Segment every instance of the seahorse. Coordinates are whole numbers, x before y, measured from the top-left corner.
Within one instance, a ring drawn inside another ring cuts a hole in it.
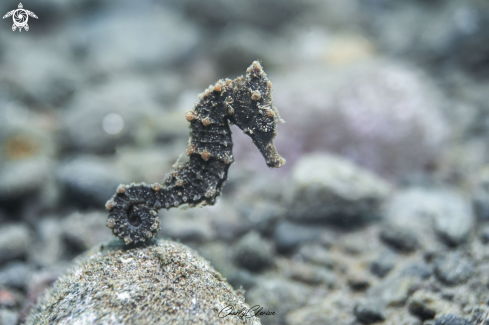
[[[235,79],[221,79],[199,95],[199,101],[195,103],[194,109],[186,112],[185,117],[190,124],[190,136],[186,153],[189,158],[187,163],[175,166],[162,183],[119,185],[114,195],[106,204],[108,215],[107,226],[112,229],[113,234],[124,240],[126,245],[144,242],[156,236],[160,227],[157,210],[164,208],[168,209],[186,204],[191,207],[198,206],[213,205],[220,194],[227,178],[229,166],[234,160],[232,153],[233,144],[231,136],[230,125],[235,124],[246,134],[251,137],[252,141],[261,153],[269,167],[276,168],[282,167],[286,161],[279,155],[273,142],[276,135],[276,125],[281,119],[277,110],[272,104],[271,83],[259,62],[255,61],[247,68],[245,77],[241,76]]]

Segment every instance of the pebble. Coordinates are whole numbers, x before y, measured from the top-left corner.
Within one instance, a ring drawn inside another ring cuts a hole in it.
[[[474,266],[472,262],[466,257],[460,254],[456,253],[449,253],[444,256],[441,256],[435,259],[434,266],[435,273],[438,279],[444,283],[448,285],[456,285],[467,282],[474,273]]]
[[[438,87],[425,72],[402,62],[376,58],[363,60],[357,64],[345,64],[339,69],[335,65],[327,67],[324,63],[327,50],[339,47],[330,40],[335,37],[323,29],[326,40],[320,64],[295,66],[287,65],[288,72],[277,76],[274,80],[274,104],[279,108],[281,116],[287,123],[282,126],[276,142],[278,148],[282,148],[284,157],[290,157],[286,162],[292,166],[296,160],[311,152],[332,152],[342,156],[384,176],[395,180],[408,174],[420,171],[441,159],[440,153],[446,141],[449,130],[449,124],[443,112],[445,100]],[[314,42],[314,48],[320,50],[320,42]],[[309,27],[307,35],[311,35],[314,29]],[[351,1],[346,6],[356,6]],[[364,37],[360,36],[364,42],[368,42]],[[343,58],[350,53],[339,56]]]
[[[64,248],[74,252],[81,253],[102,242],[109,240],[112,236],[110,229],[106,226],[107,222],[107,213],[104,211],[95,211],[86,213],[78,212],[72,214],[63,219],[62,224],[62,234],[64,241],[63,245],[68,245],[70,248]]]
[[[61,116],[61,132],[62,136],[61,141],[64,148],[81,153],[96,153],[101,154],[112,153],[124,145],[137,144],[141,147],[152,144],[163,130],[169,134],[173,134],[172,130],[176,129],[184,132],[187,126],[185,119],[180,116],[181,123],[173,114],[160,109],[154,99],[152,85],[149,80],[130,74],[107,80],[95,88],[87,87],[77,92]],[[139,106],[137,110],[133,109],[135,105]]]
[[[184,242],[194,242],[201,243],[213,241],[217,236],[213,223],[212,215],[216,212],[214,207],[210,207],[209,211],[204,211],[200,209],[190,209],[183,211],[179,209],[164,210],[160,210],[161,220],[161,228],[159,235],[171,238],[175,240],[180,240]]]
[[[0,287],[5,286],[22,290],[26,290],[32,274],[31,268],[28,264],[19,262],[11,262],[0,269]]]
[[[140,6],[135,12],[131,6],[125,7],[115,6],[105,11],[103,15],[98,15],[87,21],[82,20],[76,26],[74,36],[79,39],[79,44],[85,48],[87,60],[91,63],[91,69],[98,69],[112,72],[139,69],[145,70],[162,66],[170,66],[190,53],[197,44],[199,37],[199,30],[177,11],[173,11],[165,6],[149,5],[147,3]],[[125,36],[120,39],[113,36],[119,33]],[[146,49],[143,52],[137,49]],[[103,34],[98,31],[105,30]],[[145,37],[141,37],[144,33]]]
[[[65,275],[61,277],[31,311],[25,324],[52,323],[92,323],[119,324],[122,318],[125,324],[147,324],[162,323],[187,324],[190,319],[197,324],[245,324],[261,324],[255,316],[244,320],[232,315],[223,318],[219,318],[219,311],[230,305],[238,309],[250,307],[244,302],[244,298],[235,292],[222,276],[211,267],[209,263],[192,250],[182,244],[163,240],[155,241],[144,247],[128,248],[117,239],[94,248],[79,258]]]
[[[461,194],[451,189],[408,188],[399,192],[395,195],[387,202],[384,214],[387,222],[412,233],[417,234],[422,246],[429,247],[433,247],[435,244],[428,240],[433,237],[432,232],[435,232],[443,242],[450,246],[464,243],[473,229],[475,222],[475,217],[470,204]],[[431,228],[426,226],[431,224]]]
[[[322,284],[330,288],[336,287],[338,283],[338,279],[335,273],[328,269],[316,265],[297,262],[291,262],[287,263],[281,263],[280,267],[283,271],[283,273],[292,279],[314,286]]]
[[[483,244],[488,244],[489,242],[489,226],[485,226],[480,230],[479,237],[480,239]]]
[[[382,281],[372,286],[368,289],[366,297],[379,306],[391,307],[404,305],[414,289],[418,287],[424,280],[428,279],[430,275],[430,270],[425,265],[412,262],[404,262],[404,264],[397,266],[395,270],[391,271]]]
[[[428,291],[424,290],[418,290],[411,296],[408,302],[408,309],[411,313],[424,320],[436,318],[435,317],[437,314],[445,311],[450,310],[451,307],[448,302],[444,301],[438,294]]]
[[[289,252],[293,250],[297,247],[305,243],[311,242],[319,239],[321,235],[321,230],[317,227],[292,223],[288,221],[282,221],[277,224],[273,236],[276,248],[278,252],[285,253]]]
[[[292,172],[292,185],[286,194],[286,202],[289,202],[288,217],[299,222],[325,222],[339,224],[348,227],[355,227],[378,216],[378,209],[380,204],[388,195],[390,191],[390,185],[384,180],[370,172],[359,167],[347,160],[336,156],[325,154],[311,154],[303,157],[297,162]]]
[[[356,316],[357,320],[364,324],[370,324],[381,321],[385,320],[385,317],[378,307],[377,307],[372,304],[367,302],[365,302],[356,304],[353,310],[354,315]]]
[[[309,286],[277,276],[270,278],[261,278],[257,285],[246,293],[247,302],[248,302],[250,306],[258,305],[262,306],[265,310],[274,311],[276,315],[269,317],[262,317],[261,320],[264,325],[273,325],[284,324],[285,316],[291,311],[299,308],[305,305],[311,292],[311,290]]]
[[[381,254],[373,260],[370,264],[369,268],[372,274],[373,274],[381,278],[385,277],[393,268],[397,261],[395,254],[388,252],[384,252],[386,253]]]
[[[76,206],[88,206],[103,207],[108,199],[112,197],[118,185],[126,183],[126,177],[114,167],[110,160],[93,156],[89,156],[85,155],[64,161],[59,168],[57,174],[59,180],[65,190],[65,197]]]
[[[14,223],[10,224],[4,225],[0,228],[0,265],[12,260],[25,258],[27,256],[32,243],[32,236],[28,228],[24,224],[20,223]]]
[[[18,324],[19,316],[19,312],[15,311],[16,310],[6,309],[0,308],[0,316],[1,324],[4,325],[16,325]]]
[[[202,27],[212,28],[226,26],[231,22],[238,22],[246,26],[256,26],[263,30],[273,30],[283,26],[290,21],[292,12],[298,15],[308,9],[307,5],[290,0],[280,1],[269,0],[263,1],[255,1],[240,3],[239,5],[213,0],[203,3],[196,0],[186,0],[178,3],[178,5],[184,12],[202,25]],[[272,14],[266,10],[262,12],[255,13],[255,7],[259,4],[267,8],[273,8],[274,13]],[[219,11],[214,10],[217,7],[221,7]]]
[[[399,227],[392,225],[387,225],[382,228],[380,234],[380,238],[387,244],[398,250],[408,252],[413,251],[417,249],[419,245],[416,235],[410,230]]]
[[[66,256],[65,243],[63,237],[63,223],[60,217],[46,216],[39,221],[36,227],[36,231],[39,244],[33,247],[30,259],[38,265],[45,267],[48,267],[56,263]]]
[[[257,232],[252,231],[240,238],[233,248],[234,253],[233,253],[235,262],[240,266],[248,270],[255,272],[259,272],[273,265],[274,257],[274,253],[272,245],[261,237]]]
[[[12,161],[4,163],[0,172],[0,198],[7,200],[22,198],[37,192],[42,188],[47,189],[47,183],[52,181],[53,169],[53,162],[49,159],[45,157],[38,157],[31,159],[27,159],[20,161]]]
[[[297,254],[301,257],[307,262],[315,264],[320,266],[324,266],[332,269],[335,265],[335,261],[332,254],[325,248],[321,245],[315,244],[307,244],[300,247]]]
[[[348,295],[341,291],[335,291],[316,303],[305,306],[289,313],[286,318],[286,324],[291,325],[304,325],[325,324],[344,325],[355,324],[356,317],[353,315],[354,301]]]
[[[240,212],[240,217],[245,220],[244,222],[248,224],[250,228],[258,230],[261,233],[266,236],[273,234],[274,227],[279,220],[285,215],[286,209],[280,204],[278,204],[271,200],[253,200],[253,202],[245,202],[242,206],[238,208]]]
[[[355,271],[350,274],[349,274],[347,278],[347,282],[350,288],[354,291],[365,291],[370,286],[371,282],[368,276],[362,272],[359,271]]]

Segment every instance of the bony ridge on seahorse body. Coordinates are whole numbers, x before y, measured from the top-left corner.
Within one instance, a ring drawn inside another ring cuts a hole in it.
[[[272,106],[271,89],[272,85],[259,62],[255,60],[246,72],[246,76],[233,79],[222,79],[210,86],[199,96],[199,100],[192,111],[187,111],[185,116],[190,125],[190,137],[187,150],[188,162],[175,168],[162,183],[119,185],[115,195],[105,204],[109,214],[107,225],[112,229],[113,234],[124,240],[126,244],[144,242],[154,237],[159,229],[158,209],[175,207],[185,204],[192,206],[213,205],[220,194],[228,172],[229,167],[233,160],[232,150],[233,144],[231,136],[230,123],[235,124],[250,137],[263,156],[269,167],[279,168],[285,164],[285,159],[279,155],[273,143],[276,133],[276,125],[280,118],[277,109]]]

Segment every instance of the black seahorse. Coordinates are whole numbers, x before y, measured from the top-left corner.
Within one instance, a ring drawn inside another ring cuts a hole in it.
[[[163,183],[119,185],[115,194],[105,205],[109,212],[108,225],[116,236],[124,240],[126,244],[143,242],[155,236],[159,228],[157,209],[176,207],[183,204],[204,206],[214,204],[227,178],[228,169],[233,160],[232,150],[233,144],[231,136],[230,124],[235,124],[245,133],[251,137],[253,142],[262,154],[268,166],[277,168],[285,165],[285,159],[278,154],[273,142],[276,135],[276,125],[280,118],[277,109],[272,106],[271,85],[259,62],[255,61],[247,70],[246,77],[241,76],[233,80],[223,78],[199,95],[199,100],[195,105],[194,110],[186,112],[186,118],[190,123],[190,137],[187,150],[188,162],[179,166],[169,174]]]

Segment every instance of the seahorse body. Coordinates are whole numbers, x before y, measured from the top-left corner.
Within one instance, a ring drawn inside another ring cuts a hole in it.
[[[223,78],[199,95],[199,101],[195,105],[194,110],[186,112],[186,118],[190,123],[190,136],[187,152],[189,161],[173,170],[163,183],[119,185],[115,195],[105,204],[109,214],[107,225],[117,237],[124,239],[126,244],[143,242],[155,236],[159,228],[158,209],[175,207],[185,204],[192,206],[214,205],[227,178],[228,169],[233,160],[232,150],[233,144],[231,136],[230,124],[234,123],[252,138],[253,142],[263,155],[268,166],[278,168],[285,164],[285,159],[278,154],[273,142],[276,132],[276,123],[280,118],[276,109],[272,106],[271,85],[259,62],[255,61],[247,70],[246,77],[241,76],[233,80]]]

